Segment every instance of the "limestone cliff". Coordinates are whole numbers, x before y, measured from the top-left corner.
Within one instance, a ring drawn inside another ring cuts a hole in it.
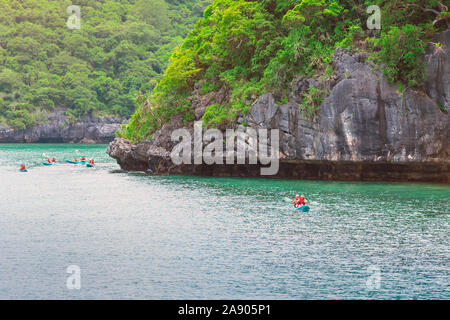
[[[280,170],[277,177],[293,178],[360,180],[393,180],[450,182],[450,129],[449,125],[450,95],[450,30],[437,35],[436,42],[443,44],[440,51],[429,45],[425,58],[426,66],[426,79],[424,88],[407,88],[400,93],[397,85],[389,83],[380,71],[368,61],[367,54],[337,49],[333,58],[334,76],[328,83],[329,95],[324,99],[315,115],[307,115],[299,106],[304,93],[312,87],[320,85],[318,79],[299,79],[294,83],[287,104],[276,105],[274,93],[266,93],[259,97],[246,115],[240,117],[234,126],[243,130],[263,128],[280,130]],[[232,176],[258,176],[257,166],[245,165],[186,165],[176,166],[171,162],[169,154],[174,144],[170,140],[171,130],[185,126],[178,117],[174,118],[155,133],[152,140],[135,145],[123,139],[117,139],[108,147],[108,152],[125,170],[144,170],[149,169],[158,174],[194,174]],[[195,109],[195,114],[198,119],[204,111],[201,106]]]
[[[66,117],[64,109],[57,109],[47,117],[46,121],[43,121],[34,127],[23,130],[15,130],[7,126],[0,126],[0,143],[32,143],[36,142],[68,143],[110,143],[115,137],[115,132],[119,129],[121,124],[125,123],[126,119],[102,117],[84,116],[79,119],[75,122],[69,122]]]

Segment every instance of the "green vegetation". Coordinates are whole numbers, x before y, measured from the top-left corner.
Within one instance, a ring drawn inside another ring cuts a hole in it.
[[[134,112],[136,99],[141,91],[150,93],[166,67],[173,48],[180,44],[202,14],[203,10],[211,1],[207,0],[124,0],[117,1],[103,0],[85,0],[74,2],[67,0],[0,0],[0,123],[19,129],[32,126],[43,118],[46,112],[50,112],[57,107],[67,107],[68,122],[73,122],[81,115],[93,113],[129,117]],[[71,15],[66,12],[67,7],[73,4],[79,6],[81,11],[81,28],[71,30],[66,25],[67,20]]]
[[[222,124],[227,124],[230,120],[233,115],[235,114],[229,115],[233,111],[221,105],[217,104],[213,104],[213,105],[208,106],[205,111],[205,113],[202,119],[202,121],[205,126],[216,127]]]
[[[318,89],[313,87],[311,87],[307,93],[305,93],[301,106],[302,111],[304,111],[305,116],[310,118],[314,116],[315,112],[322,102],[324,97],[324,92],[322,89]]]
[[[124,127],[120,135],[135,141],[148,137],[175,113],[181,113],[187,119],[193,119],[189,98],[197,81],[204,80],[204,92],[225,86],[230,91],[229,100],[221,105],[215,103],[207,107],[203,120],[205,125],[214,126],[232,122],[240,111],[245,114],[249,106],[261,92],[273,92],[282,100],[291,81],[296,77],[319,76],[325,80],[331,78],[333,72],[329,65],[336,47],[346,47],[356,50],[369,50],[377,63],[386,65],[384,71],[390,81],[404,82],[409,86],[420,86],[423,76],[423,66],[420,59],[426,42],[439,27],[432,24],[438,15],[445,16],[445,9],[438,0],[421,0],[395,1],[377,0],[372,1],[350,0],[273,0],[251,1],[216,0],[205,10],[203,19],[199,21],[180,47],[175,50],[171,57],[171,62],[164,75],[153,91],[145,96],[146,103],[139,106],[128,126]],[[311,115],[320,103],[327,92],[325,84],[324,88],[314,88],[305,94],[301,108]],[[381,9],[381,30],[367,30],[367,6],[377,4]]]
[[[380,47],[380,51],[374,55],[387,66],[382,71],[390,82],[402,81],[410,86],[415,86],[419,85],[423,82],[424,72],[422,57],[425,52],[425,43],[422,39],[424,38],[423,30],[421,27],[407,24],[399,28],[394,26],[387,32],[383,32],[380,38],[374,41],[375,45]]]

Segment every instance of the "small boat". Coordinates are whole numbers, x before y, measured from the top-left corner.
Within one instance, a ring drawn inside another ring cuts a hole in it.
[[[26,169],[22,170],[19,171],[21,172],[28,172],[28,170]]]
[[[303,212],[309,212],[310,208],[309,206],[305,205],[298,207],[294,207],[294,211],[295,210]]]
[[[87,162],[86,167],[95,167],[95,164],[88,163]]]
[[[43,165],[46,166],[50,166],[54,164],[52,163],[46,162],[42,162]]]
[[[83,161],[85,162],[81,161],[78,161],[66,160],[67,163],[74,164],[84,164],[87,162]]]

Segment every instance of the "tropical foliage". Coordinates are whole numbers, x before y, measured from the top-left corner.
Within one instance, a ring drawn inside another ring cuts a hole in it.
[[[67,113],[71,119],[94,112],[100,114],[117,115],[128,117],[134,113],[135,101],[141,91],[150,93],[166,67],[173,48],[179,45],[201,15],[209,0],[82,0],[74,2],[67,0],[0,0],[0,125],[6,123],[18,129],[33,126],[41,117],[42,113],[49,112],[58,107],[68,108]],[[80,29],[69,29],[65,23],[72,14],[66,12],[67,8],[73,4],[79,5],[81,16]]]
[[[239,112],[246,112],[251,102],[262,92],[273,92],[283,99],[291,81],[296,77],[322,75],[330,70],[329,64],[336,47],[346,47],[356,50],[368,50],[377,63],[385,65],[385,73],[390,81],[401,81],[410,86],[421,85],[423,66],[420,59],[424,51],[424,44],[440,26],[433,24],[438,15],[446,15],[447,8],[437,0],[375,0],[371,1],[353,0],[266,0],[256,1],[233,0],[216,0],[205,10],[204,15],[184,41],[172,54],[169,65],[163,77],[154,90],[141,97],[142,102],[128,125],[119,133],[124,137],[137,141],[149,136],[176,113],[181,114],[188,122],[194,118],[189,98],[196,82],[202,80],[210,87],[218,88],[227,87],[232,94],[225,104],[213,104],[207,107],[203,120],[206,125],[216,126],[233,120]],[[301,105],[309,114],[319,105],[325,91],[318,88],[307,92]],[[381,30],[368,30],[367,23],[369,16],[366,12],[367,6],[375,4],[381,8]]]

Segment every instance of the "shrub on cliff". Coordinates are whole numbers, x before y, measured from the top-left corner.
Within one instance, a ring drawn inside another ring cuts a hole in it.
[[[15,110],[17,111],[12,111],[8,112],[7,117],[9,119],[8,124],[13,128],[17,130],[24,130],[27,128],[33,127],[34,126],[36,122],[32,115],[28,112],[24,110]]]
[[[381,37],[374,42],[376,46],[380,46],[380,51],[373,55],[385,64],[383,72],[389,81],[394,82],[400,81],[411,86],[416,86],[422,84],[424,75],[423,61],[422,57],[425,52],[425,44],[423,30],[419,27],[408,24],[400,28],[394,26],[387,32],[382,32]]]

